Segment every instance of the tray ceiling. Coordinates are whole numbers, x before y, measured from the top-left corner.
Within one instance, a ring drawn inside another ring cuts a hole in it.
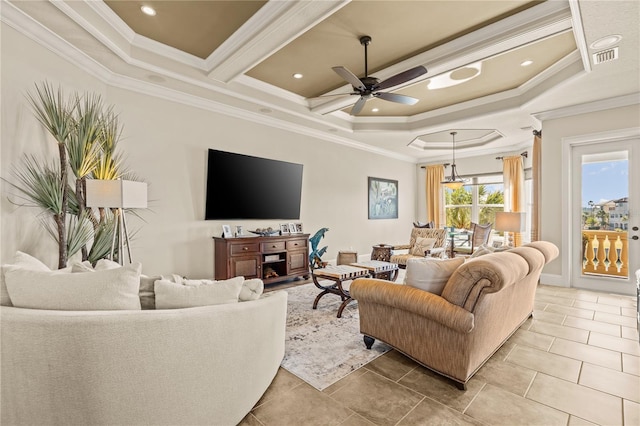
[[[610,96],[638,93],[638,1],[615,2],[570,0],[538,1],[509,0],[409,1],[326,0],[322,1],[171,1],[159,0],[131,1],[63,0],[3,1],[2,20],[67,57],[82,54],[89,60],[77,62],[111,84],[127,79],[124,85],[217,111],[243,117],[409,161],[427,161],[448,156],[447,148],[426,143],[417,150],[407,146],[424,135],[456,129],[486,129],[497,137],[484,140],[482,146],[461,147],[461,155],[520,148],[531,140],[531,128],[540,128],[533,112],[603,99],[604,88],[611,85]],[[364,49],[358,39],[365,34],[373,37],[368,49],[368,72],[382,80],[419,65],[427,68],[427,74],[384,91],[418,98],[412,106],[371,98],[357,117],[348,114],[359,96],[318,96],[348,93],[353,89],[330,68],[342,65],[359,77],[364,77]],[[588,42],[613,33],[621,34],[620,61],[593,66]],[[579,77],[589,84],[587,90],[560,90]],[[155,7],[156,16],[143,15],[140,5]],[[67,43],[62,48],[51,33]]]

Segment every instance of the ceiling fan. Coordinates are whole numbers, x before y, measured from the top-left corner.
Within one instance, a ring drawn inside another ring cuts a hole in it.
[[[373,98],[378,98],[388,101],[410,105],[416,104],[420,99],[407,96],[379,91],[405,83],[427,73],[427,69],[423,66],[418,66],[395,75],[381,82],[376,78],[368,75],[368,65],[367,48],[372,40],[371,36],[365,36],[360,37],[360,43],[364,46],[365,68],[365,77],[359,78],[345,67],[337,66],[332,68],[339,76],[352,85],[354,92],[339,95],[358,95],[360,97],[351,109],[350,115],[357,115],[363,108],[367,100]]]

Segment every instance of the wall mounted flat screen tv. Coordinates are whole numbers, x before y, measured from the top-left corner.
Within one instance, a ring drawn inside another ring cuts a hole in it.
[[[281,161],[210,149],[208,149],[208,161],[205,220],[246,219],[300,219],[303,165]]]

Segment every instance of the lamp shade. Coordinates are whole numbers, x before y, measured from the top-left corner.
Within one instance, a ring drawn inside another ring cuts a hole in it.
[[[522,232],[526,231],[525,212],[496,212],[495,229],[499,231],[510,232]]]
[[[147,184],[143,182],[139,182],[123,180],[100,180],[90,179],[86,181],[86,207],[92,207],[115,208],[147,208]]]

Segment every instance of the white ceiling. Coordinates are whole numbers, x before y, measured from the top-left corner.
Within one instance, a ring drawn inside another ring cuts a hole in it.
[[[457,156],[515,152],[531,144],[533,129],[540,129],[539,118],[591,108],[583,104],[606,106],[638,103],[640,88],[640,1],[552,0],[536,4],[515,0],[508,4],[475,0],[454,3],[456,14],[449,17],[446,2],[396,2],[405,15],[387,12],[379,18],[345,25],[364,8],[390,7],[390,2],[334,0],[330,1],[281,1],[257,2],[239,12],[234,22],[238,29],[226,28],[222,43],[216,42],[207,57],[207,49],[191,54],[186,44],[181,50],[134,32],[137,25],[122,12],[129,25],[102,0],[20,1],[1,0],[3,21],[112,85],[157,96],[375,152],[416,163],[440,161],[451,156],[450,130],[458,131],[456,138]],[[352,88],[336,79],[330,67],[343,64],[362,77],[362,49],[357,38],[365,32],[374,38],[368,55],[373,58],[377,40],[379,57],[372,73],[381,80],[421,64],[429,73],[392,91],[422,98],[417,109],[378,100],[366,102],[372,106],[399,107],[383,116],[367,110],[357,117],[347,113],[357,96],[307,100],[307,92],[278,77],[276,71],[298,66],[311,60],[298,53],[312,51],[317,64],[304,73],[314,75],[319,94],[349,92]],[[472,84],[455,86],[438,96],[425,90],[426,81],[457,70],[481,62],[484,74]],[[614,33],[623,36],[617,45],[620,57],[615,61],[593,65],[589,43]],[[424,15],[424,27],[452,28],[452,35],[436,40],[425,36],[425,41],[407,27],[406,17],[414,8]],[[508,57],[518,58],[518,51],[536,52],[534,72],[515,79],[516,70],[507,69]],[[171,44],[161,34],[175,32],[171,22],[182,6],[213,2],[165,2],[177,8],[151,36]],[[329,29],[343,24],[354,41],[322,43]],[[466,8],[473,14],[478,5],[501,16],[486,15],[482,20],[461,19]],[[226,14],[234,14],[234,2],[224,2]],[[411,41],[411,55],[400,48]],[[376,31],[387,35],[376,40]]]

